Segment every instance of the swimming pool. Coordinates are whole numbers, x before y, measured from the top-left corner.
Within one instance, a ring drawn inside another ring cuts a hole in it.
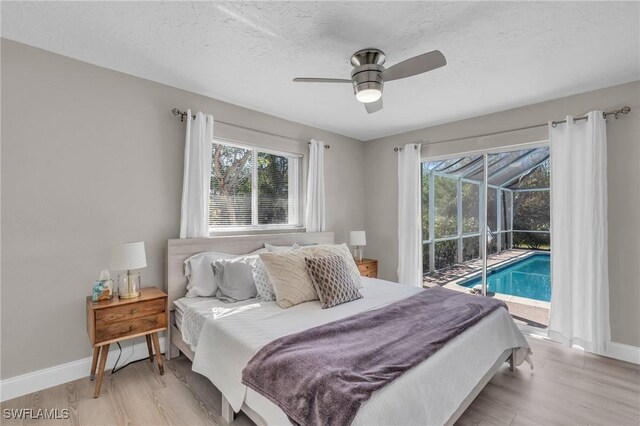
[[[549,302],[551,295],[550,255],[546,253],[537,253],[533,255],[511,264],[488,271],[487,280],[487,287],[488,291],[498,293],[517,296],[532,299]],[[460,282],[458,285],[470,288],[482,283],[482,276],[480,276]]]

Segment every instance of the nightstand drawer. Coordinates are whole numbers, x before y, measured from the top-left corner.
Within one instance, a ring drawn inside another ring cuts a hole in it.
[[[124,320],[139,318],[166,311],[165,310],[166,299],[156,299],[143,302],[135,303],[96,310],[96,325],[98,326],[102,323],[111,323]]]
[[[364,274],[365,273],[372,271],[377,271],[377,264],[374,262],[369,262],[371,263],[367,263],[359,264],[358,267],[359,271]]]
[[[372,278],[377,278],[377,269],[372,269],[374,270],[371,270],[364,272],[361,271],[361,276]]]
[[[147,316],[124,321],[112,322],[105,322],[100,320],[96,321],[96,343],[108,341],[146,332],[157,329],[166,327],[166,315],[163,309],[163,311],[154,315]]]

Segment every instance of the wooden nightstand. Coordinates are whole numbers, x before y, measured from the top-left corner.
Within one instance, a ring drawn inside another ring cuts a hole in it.
[[[361,261],[356,261],[356,265],[357,265],[360,272],[361,276],[364,276],[372,278],[377,278],[378,261],[374,259],[366,259],[366,258]]]
[[[92,303],[91,296],[87,296],[87,326],[90,342],[93,348],[93,356],[91,370],[91,381],[95,376],[96,369],[98,365],[98,373],[94,397],[98,397],[99,395],[110,344],[144,335],[146,338],[150,361],[153,362],[153,344],[160,374],[164,374],[163,364],[157,332],[167,330],[168,319],[167,294],[154,287],[142,288],[140,297],[129,299],[120,299],[114,296],[113,300]]]

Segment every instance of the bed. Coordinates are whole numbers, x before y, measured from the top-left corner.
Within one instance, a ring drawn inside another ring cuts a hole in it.
[[[230,304],[211,298],[183,299],[186,292],[183,261],[192,255],[204,251],[217,251],[238,254],[248,253],[262,247],[265,242],[276,245],[333,244],[333,232],[308,233],[278,234],[200,239],[169,240],[167,254],[167,276],[170,311],[169,349],[165,353],[169,359],[183,352],[193,363],[193,370],[207,377],[222,393],[222,416],[229,422],[233,420],[234,413],[242,410],[257,424],[289,424],[287,417],[274,403],[241,383],[242,370],[258,349],[277,338],[366,311],[409,297],[422,290],[380,280],[363,277],[362,299],[324,310],[314,301],[282,310],[273,302],[261,303],[254,299]],[[528,344],[505,309],[501,307],[449,342],[435,354],[377,392],[360,409],[352,424],[453,424],[496,372],[506,362],[510,361],[512,369],[528,355]]]

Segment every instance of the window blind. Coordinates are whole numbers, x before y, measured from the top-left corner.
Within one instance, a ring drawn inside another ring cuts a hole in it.
[[[214,143],[212,150],[212,168],[209,224],[213,227],[242,227],[276,225],[299,225],[299,200],[300,158],[283,154],[264,152],[260,150],[218,143]]]

